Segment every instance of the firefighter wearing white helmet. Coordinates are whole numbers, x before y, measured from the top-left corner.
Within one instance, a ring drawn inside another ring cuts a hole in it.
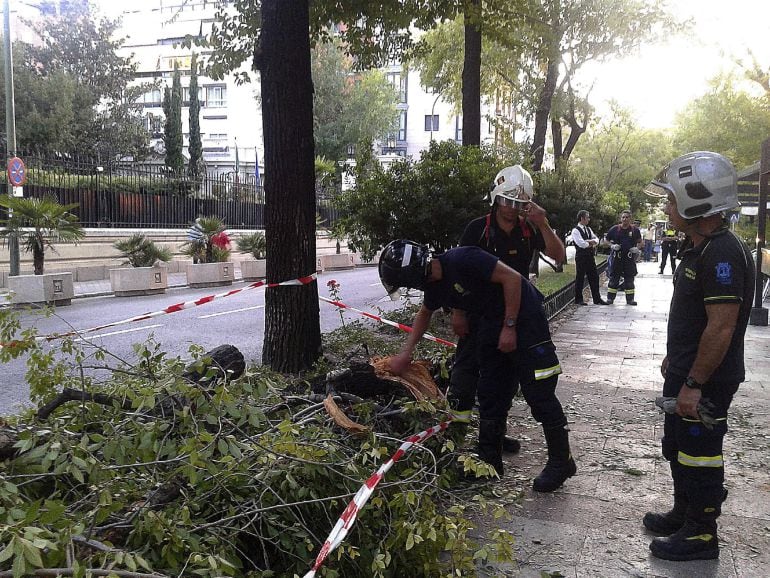
[[[663,395],[676,398],[676,413],[664,416],[663,455],[670,463],[674,494],[673,509],[664,513],[648,512],[642,520],[646,528],[665,537],[654,539],[650,545],[653,556],[669,560],[715,559],[719,556],[717,522],[726,493],[724,486],[723,438],[727,430],[727,415],[734,395],[745,376],[743,341],[751,310],[754,287],[754,271],[751,254],[746,244],[729,230],[723,213],[738,206],[736,172],[729,161],[718,153],[698,151],[673,159],[644,190],[650,195],[666,198],[665,212],[674,228],[687,234],[688,242],[679,254],[680,262],[674,274],[674,289],[669,312],[666,356],[662,363]],[[709,400],[716,423],[711,428],[702,422],[697,408],[702,400]]]
[[[534,254],[541,251],[560,264],[565,258],[564,245],[549,225],[545,212],[533,199],[533,181],[529,173],[519,165],[503,168],[495,177],[490,194],[491,208],[489,213],[473,220],[467,226],[460,240],[460,246],[477,246],[494,255],[525,278],[529,279],[529,267]],[[476,350],[478,346],[476,336],[478,321],[473,314],[466,314],[462,311],[453,310],[452,323],[455,333],[460,337],[450,378],[449,400],[453,408],[456,421],[468,424],[475,401],[480,370]],[[535,489],[550,491],[561,485],[567,472],[549,469],[548,474],[535,484]],[[520,447],[518,440],[505,435],[503,448],[507,453],[516,453]],[[539,414],[546,414],[545,423],[558,423],[558,410],[550,407]],[[551,445],[561,443],[561,434],[555,426],[554,433],[545,432],[557,441],[552,440]],[[510,386],[515,392],[520,384],[520,376],[512,375]],[[526,399],[536,413],[541,404],[538,400]],[[535,389],[526,384],[522,389],[526,396]]]

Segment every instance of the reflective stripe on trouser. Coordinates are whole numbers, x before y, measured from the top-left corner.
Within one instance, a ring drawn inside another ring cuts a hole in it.
[[[537,381],[549,378],[550,377],[561,374],[562,372],[560,364],[555,365],[547,368],[534,370],[534,377]]]
[[[452,416],[455,423],[469,423],[471,418],[472,410],[451,410],[450,415]]]
[[[663,454],[665,458],[676,463],[688,502],[688,516],[700,521],[714,521],[721,511],[721,505],[724,493],[724,469],[723,446],[724,435],[727,431],[727,413],[737,386],[717,386],[705,384],[702,391],[702,397],[710,400],[715,405],[712,414],[718,422],[709,430],[700,420],[692,418],[683,418],[675,414],[666,414],[664,420],[664,435],[662,440]],[[668,375],[664,383],[663,396],[677,396],[684,381],[684,376]]]

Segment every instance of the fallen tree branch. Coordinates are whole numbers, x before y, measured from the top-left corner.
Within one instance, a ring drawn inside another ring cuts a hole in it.
[[[94,568],[85,570],[85,575],[98,576],[117,576],[120,578],[168,578],[168,575],[141,573],[128,571],[112,570]],[[76,568],[50,568],[46,569],[38,569],[27,576],[49,577],[68,576],[72,576],[76,573]],[[0,578],[13,578],[14,574],[12,571],[0,571]]]

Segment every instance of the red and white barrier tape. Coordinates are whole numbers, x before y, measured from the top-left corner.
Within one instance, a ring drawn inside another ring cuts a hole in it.
[[[265,281],[258,281],[241,288],[228,291],[223,293],[202,297],[198,299],[174,304],[158,311],[143,314],[118,321],[82,330],[77,330],[64,333],[37,337],[38,340],[45,340],[49,341],[60,338],[91,333],[119,325],[151,319],[162,315],[174,313],[209,303],[217,299],[231,296],[246,291],[265,286],[270,287],[308,285],[317,279],[317,272],[310,275],[292,280],[276,283],[269,283]],[[8,344],[0,344],[0,347],[13,346],[13,342]]]
[[[412,327],[386,319],[380,316],[376,315],[354,308],[339,301],[332,300],[319,295],[319,299],[335,306],[341,309],[347,309],[366,317],[394,327],[406,332],[412,332]],[[423,338],[451,347],[456,347],[456,344],[450,341],[425,333]]]
[[[348,505],[338,520],[322,547],[311,570],[305,574],[304,578],[313,578],[320,567],[331,552],[336,549],[346,536],[356,519],[358,513],[363,507],[370,497],[378,484],[393,465],[417,443],[421,443],[437,433],[446,429],[452,420],[452,417],[429,429],[413,435],[406,439],[388,461],[381,466],[362,486]]]

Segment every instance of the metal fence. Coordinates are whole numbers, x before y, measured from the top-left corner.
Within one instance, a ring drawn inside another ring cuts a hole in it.
[[[557,317],[564,309],[575,301],[575,281],[574,278],[572,282],[555,292],[547,296],[543,304],[547,318],[550,321]],[[597,266],[597,270],[600,275],[607,269],[608,263],[606,260]]]
[[[77,158],[67,155],[20,155],[27,166],[27,182],[22,189],[25,197],[41,197],[52,194],[60,203],[78,205],[72,212],[77,215],[84,227],[105,228],[174,228],[187,227],[198,216],[219,216],[230,229],[265,229],[265,197],[263,188],[254,174],[227,172],[216,174],[202,174],[196,178],[186,172],[175,172],[161,164],[113,161],[101,163],[95,160]],[[320,191],[317,197],[318,228],[329,229],[337,220],[338,214],[333,205],[334,192]]]

